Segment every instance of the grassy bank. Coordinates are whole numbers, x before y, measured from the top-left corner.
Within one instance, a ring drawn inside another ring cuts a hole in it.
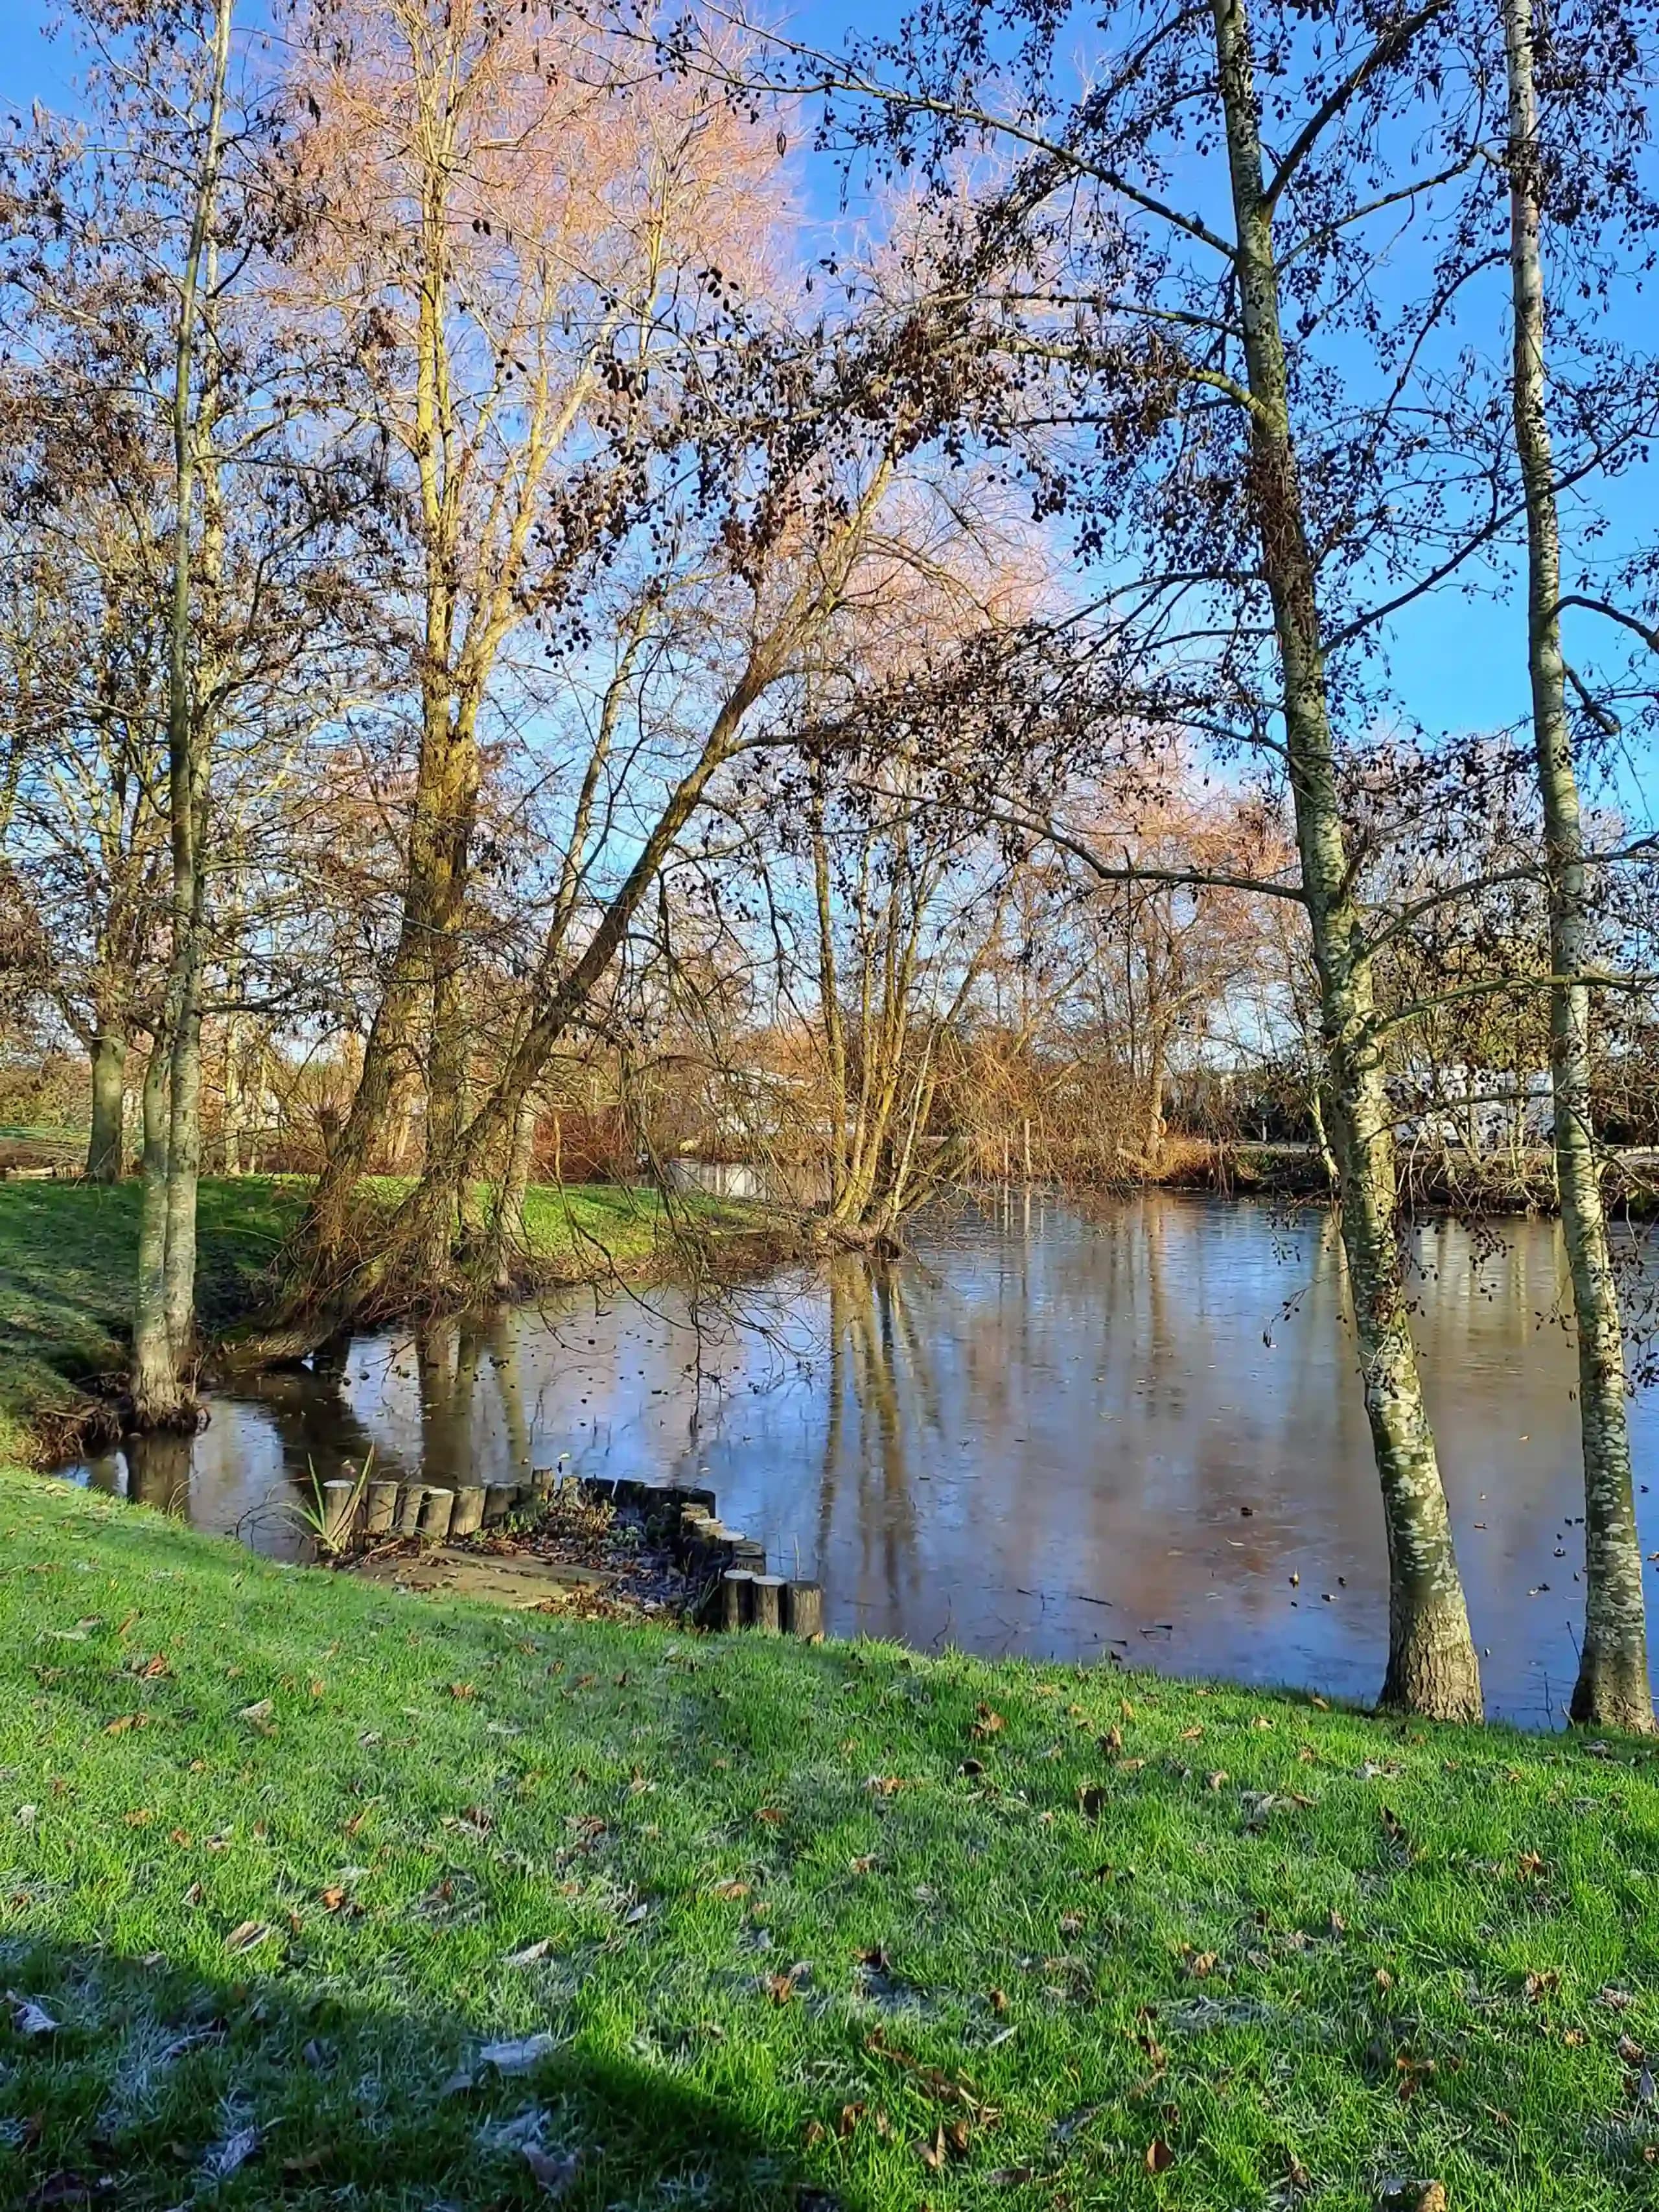
[[[155,1516],[18,1476],[0,1486],[0,2195],[8,2203],[653,2207],[674,2204],[914,2212],[920,2207],[1375,2207],[1395,2182],[1443,2182],[1452,2212],[1553,2212],[1659,2204],[1659,2110],[1638,2047],[1659,2047],[1659,1791],[1636,1747],[1384,1726],[1309,1702],[1052,1668],[919,1658],[887,1649],[675,1637],[389,1595],[342,1577],[279,1569]]]
[[[64,1450],[88,1406],[88,1387],[125,1369],[141,1193],[134,1181],[111,1187],[77,1182],[0,1182],[0,1458],[43,1463]],[[284,1240],[298,1220],[306,1186],[293,1178],[204,1179],[200,1189],[198,1301],[204,1330],[212,1338],[258,1312],[276,1289],[276,1267]],[[663,1247],[664,1212],[652,1194],[609,1186],[534,1187],[526,1198],[526,1268],[541,1283],[581,1279],[647,1266]],[[742,1210],[699,1200],[702,1218],[735,1231],[745,1224]]]

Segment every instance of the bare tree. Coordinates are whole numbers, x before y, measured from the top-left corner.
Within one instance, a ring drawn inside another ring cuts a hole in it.
[[[1541,244],[1552,170],[1540,127],[1536,55],[1539,34],[1531,0],[1504,0],[1503,25],[1508,93],[1507,171],[1513,320],[1512,416],[1526,505],[1528,647],[1538,789],[1543,810],[1549,923],[1550,1050],[1555,1160],[1576,1317],[1585,1501],[1586,1625],[1571,1710],[1574,1721],[1651,1732],[1656,1724],[1648,1665],[1642,1553],[1635,1518],[1621,1314],[1609,1247],[1592,1098],[1591,975],[1597,964],[1595,907],[1568,707],[1568,672],[1561,638],[1561,545],[1549,410],[1547,298]],[[1620,15],[1592,10],[1589,62],[1578,82],[1595,92],[1618,82],[1620,66],[1642,82]],[[1617,96],[1596,100],[1603,126],[1617,118]],[[1614,135],[1626,147],[1645,126],[1642,116]]]

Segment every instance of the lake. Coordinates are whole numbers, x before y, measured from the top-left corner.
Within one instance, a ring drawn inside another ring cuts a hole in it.
[[[83,1480],[154,1502],[283,1557],[305,1549],[287,1503],[310,1468],[325,1480],[373,1454],[382,1474],[511,1480],[532,1463],[576,1473],[712,1484],[722,1519],[767,1543],[775,1568],[822,1579],[831,1632],[898,1638],[917,1647],[1128,1664],[1368,1697],[1380,1686],[1386,1645],[1385,1539],[1329,1215],[1156,1192],[1085,1207],[1018,1191],[923,1217],[902,1261],[793,1270],[698,1303],[678,1288],[592,1290],[422,1332],[389,1330],[355,1339],[339,1374],[276,1373],[209,1401],[210,1423],[196,1438],[137,1441],[72,1470]],[[1535,1727],[1561,1724],[1583,1614],[1580,1470],[1564,1261],[1553,1223],[1513,1220],[1477,1235],[1450,1221],[1420,1230],[1412,1287],[1416,1324],[1491,1713]],[[1649,1495],[1659,1419],[1650,1395],[1632,1407],[1644,1551],[1659,1549],[1659,1500]]]

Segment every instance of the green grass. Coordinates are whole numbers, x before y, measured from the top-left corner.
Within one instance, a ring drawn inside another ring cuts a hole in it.
[[[145,1512],[17,1476],[0,1489],[0,2201],[311,2207],[527,2207],[549,2201],[525,2152],[581,2160],[562,2202],[580,2208],[795,2206],[885,2212],[963,2207],[1367,2208],[1393,2179],[1443,2180],[1453,2212],[1565,2212],[1659,2204],[1659,2106],[1620,2042],[1659,2047],[1659,1792],[1638,1746],[1387,1726],[1299,1698],[859,1646],[679,1637],[393,1596],[343,1577],[278,1568]],[[216,2148],[253,2127],[259,2148],[230,2179],[207,2178]],[[501,2075],[480,2054],[537,2035],[548,2043],[526,2071]],[[58,2024],[27,2034],[27,1999]]]
[[[84,1383],[125,1368],[141,1194],[136,1181],[112,1186],[64,1182],[0,1182],[0,1459],[36,1459],[85,1407]],[[299,1219],[306,1185],[295,1178],[204,1179],[199,1195],[198,1306],[204,1330],[211,1338],[254,1314],[276,1289],[276,1264],[284,1239]],[[535,1187],[526,1199],[526,1223],[534,1269],[548,1281],[645,1265],[661,1244],[665,1215],[653,1194],[610,1186]],[[720,1229],[743,1226],[743,1210],[697,1201],[698,1218]],[[393,1195],[399,1188],[382,1179],[380,1187]]]

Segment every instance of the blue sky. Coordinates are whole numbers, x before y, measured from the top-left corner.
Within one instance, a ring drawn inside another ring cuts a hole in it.
[[[1390,636],[1390,661],[1395,688],[1407,713],[1437,732],[1489,729],[1518,719],[1527,709],[1523,620],[1517,599],[1491,592],[1473,599],[1448,588],[1417,604]],[[8,110],[23,110],[33,98],[60,108],[73,105],[74,49],[67,38],[49,41],[43,33],[55,0],[0,0],[0,96]],[[1596,497],[1612,518],[1611,546],[1633,545],[1659,508],[1651,464]],[[869,28],[878,15],[871,0],[810,0],[793,17],[799,35],[829,45],[848,21]],[[1659,817],[1659,763],[1645,749],[1620,775],[1619,799],[1628,812],[1647,822]],[[1586,661],[1607,637],[1599,618],[1580,615],[1568,642],[1569,655]],[[1632,289],[1628,297],[1614,301],[1611,323],[1636,331],[1638,318],[1650,322],[1651,301]],[[890,25],[891,9],[883,9],[879,19]]]

